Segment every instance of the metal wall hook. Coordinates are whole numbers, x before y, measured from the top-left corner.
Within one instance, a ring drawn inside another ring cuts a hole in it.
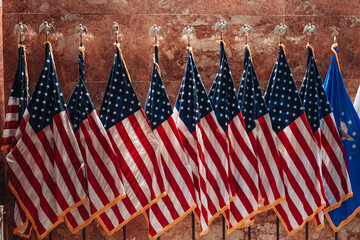
[[[150,34],[154,33],[155,41],[155,45],[159,44],[158,43],[158,34],[162,35],[162,36],[164,35],[162,30],[161,26],[157,26],[155,23],[154,25],[150,27],[149,31],[149,35],[152,35]]]
[[[84,33],[88,33],[87,28],[87,27],[81,24],[77,27],[76,26],[75,33],[76,34],[80,34],[80,47],[84,46],[83,45],[83,35]]]
[[[45,21],[40,25],[39,30],[39,32],[43,32],[41,31],[45,30],[46,36],[46,41],[48,41],[48,35],[51,30],[51,32],[55,32],[55,30],[53,24],[49,23],[46,21]]]
[[[223,33],[224,29],[230,30],[229,29],[229,27],[226,21],[223,21],[222,19],[216,23],[215,26],[215,30],[219,29],[220,27],[221,39],[222,41],[223,39]]]
[[[112,34],[115,34],[116,36],[116,44],[120,43],[118,41],[119,30],[119,26],[117,22],[114,22],[113,26],[112,27]]]
[[[279,24],[281,25],[278,25],[275,27],[274,34],[279,34],[280,36],[280,43],[282,43],[283,37],[284,34],[289,32],[288,27],[285,25],[281,23]]]
[[[308,42],[310,45],[311,34],[315,34],[313,35],[317,34],[317,31],[315,25],[311,25],[311,23],[310,23],[306,25],[305,26],[303,32],[304,33],[306,33],[307,31],[308,37]]]
[[[245,44],[249,43],[248,42],[248,37],[250,32],[252,32],[252,29],[249,25],[245,24],[244,26],[240,28],[240,34],[239,32],[240,37],[244,32],[245,34],[246,41]]]
[[[334,39],[334,43],[337,43],[337,37],[339,34],[340,30],[339,28],[335,26],[331,26],[330,29],[331,31],[332,29],[332,32],[331,37],[332,35]]]
[[[15,25],[14,31],[15,35],[19,30],[20,34],[20,38],[19,43],[22,44],[22,38],[26,31],[27,33],[28,29],[26,25],[21,22],[19,22],[19,23]]]
[[[182,32],[182,36],[184,37],[185,36],[187,37],[188,45],[189,48],[190,46],[190,38],[194,37],[195,35],[196,37],[196,33],[194,27],[192,27],[188,26],[184,28]]]

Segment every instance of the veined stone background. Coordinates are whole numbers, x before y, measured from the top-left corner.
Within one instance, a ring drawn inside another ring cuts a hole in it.
[[[307,35],[303,34],[303,29],[306,23],[316,24],[318,34],[312,37],[312,45],[315,50],[318,66],[324,81],[332,54],[330,48],[333,42],[331,27],[336,27],[340,29],[338,53],[345,84],[350,97],[354,100],[360,80],[360,0],[337,0],[333,1],[319,0],[194,0],[190,1],[182,0],[84,0],[80,1],[62,0],[0,0],[0,80],[0,128],[2,133],[4,118],[4,108],[7,103],[17,64],[17,46],[19,37],[13,33],[14,25],[20,21],[27,25],[29,30],[24,41],[26,46],[30,87],[31,94],[44,63],[44,49],[45,33],[38,34],[39,25],[45,20],[53,23],[57,33],[49,33],[49,39],[52,43],[57,71],[66,100],[68,100],[78,80],[78,68],[77,57],[79,42],[79,37],[75,35],[75,29],[80,23],[87,26],[89,33],[83,38],[86,49],[85,68],[87,85],[95,107],[99,109],[114,56],[114,37],[111,29],[114,21],[119,23],[121,35],[120,40],[121,48],[135,89],[142,104],[144,104],[149,85],[153,54],[153,38],[148,35],[149,27],[154,24],[161,25],[165,36],[160,40],[159,57],[162,77],[171,101],[174,105],[186,63],[186,40],[181,37],[183,27],[190,25],[196,28],[197,37],[191,40],[196,62],[206,89],[209,90],[219,66],[219,33],[214,30],[214,24],[222,18],[228,22],[230,30],[223,33],[227,53],[236,87],[239,85],[243,67],[243,47],[245,39],[239,36],[239,29],[244,24],[249,24],[253,29],[248,41],[252,51],[253,60],[263,91],[264,91],[277,56],[279,36],[273,34],[275,26],[281,22],[289,26],[289,32],[284,38],[287,58],[298,87],[300,87],[305,72]],[[14,199],[6,184],[5,155],[0,153],[0,202],[6,204],[5,239],[12,239],[13,204]],[[255,216],[255,224],[251,229],[253,239],[276,240],[276,220],[274,212],[270,211]],[[191,214],[160,237],[163,239],[178,240],[191,239]],[[132,240],[148,239],[147,226],[144,218],[141,214],[127,225],[127,239]],[[122,229],[109,237],[95,219],[86,229],[87,239],[122,239]],[[360,239],[360,215],[339,231],[339,239]],[[200,238],[198,225],[196,225],[196,239],[221,240],[221,217],[211,224],[209,233]],[[334,239],[334,234],[326,221],[326,228],[320,231],[315,230],[314,224],[309,222],[309,239]],[[82,232],[72,235],[65,225],[61,224],[53,232],[53,240],[82,239]],[[280,239],[296,240],[305,238],[305,228],[289,238],[284,228],[280,225]],[[247,229],[243,229],[226,236],[226,240],[247,239]],[[36,239],[34,232],[30,239]]]

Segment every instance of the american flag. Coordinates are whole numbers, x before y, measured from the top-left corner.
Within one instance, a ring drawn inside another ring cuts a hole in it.
[[[232,193],[235,198],[230,204],[230,209],[226,211],[227,225],[229,233],[238,228],[258,212],[258,203],[261,197],[259,193],[258,162],[246,132],[243,116],[241,112],[228,60],[225,51],[224,42],[220,41],[220,66],[209,93],[209,98],[220,126],[219,130],[225,138],[229,155],[230,183]]]
[[[24,45],[19,45],[19,53],[17,70],[15,76],[8,103],[3,132],[1,143],[1,150],[7,153],[15,146],[17,141],[15,135],[17,129],[27,105],[29,99],[28,88],[28,75],[27,71],[26,50]],[[31,233],[32,226],[29,222],[27,217],[23,210],[19,207],[17,202],[15,199],[14,216],[14,226],[13,233],[23,237],[28,237]]]
[[[305,223],[313,218],[315,214],[322,210],[325,206],[325,202],[322,195],[323,187],[321,176],[321,162],[319,154],[319,150],[304,112],[291,71],[286,59],[283,45],[281,44],[279,48],[278,57],[272,72],[266,91],[264,98],[269,110],[273,129],[279,138],[278,149],[283,160],[284,178],[284,184],[286,188],[286,201],[276,205],[275,210],[279,218],[290,235],[295,233],[303,227]]]
[[[352,196],[350,181],[347,167],[345,150],[338,132],[330,104],[324,90],[321,76],[316,64],[314,51],[311,45],[307,45],[307,67],[303,82],[299,92],[300,98],[305,108],[305,112],[316,141],[320,149],[322,175],[326,205],[323,211],[325,213],[340,206],[342,202]],[[324,216],[322,211],[315,218],[315,222],[318,228],[323,227],[324,223]]]
[[[200,223],[200,235],[204,235],[208,231],[209,223],[229,207],[230,201],[229,170],[228,153],[226,141],[220,131],[220,127],[217,121],[209,99],[202,83],[201,78],[192,55],[191,49],[189,49],[187,55],[187,62],[184,75],[176,102],[174,112],[175,119],[184,147],[187,152],[190,164],[192,169],[195,188],[197,192],[197,204],[196,213]]]
[[[20,205],[33,225],[39,239],[44,238],[52,229],[63,221],[63,216],[72,209],[77,207],[86,201],[85,184],[85,178],[83,168],[84,163],[73,132],[62,91],[56,74],[50,42],[46,42],[45,63],[30,101],[26,109],[19,127],[22,135],[16,146],[7,157],[9,180],[9,185]]]
[[[124,187],[122,181],[122,176],[118,157],[112,147],[111,143],[103,126],[95,110],[85,83],[84,68],[84,47],[81,47],[78,55],[79,67],[79,80],[70,99],[67,107],[74,130],[75,136],[80,147],[81,152],[86,164],[87,190],[89,201],[79,207],[74,209],[66,215],[66,222],[73,234],[90,223],[97,216],[116,204],[126,196]]]
[[[167,196],[161,199],[151,206],[147,212],[149,223],[149,230],[150,238],[154,239],[161,235],[166,230],[173,226],[196,208],[195,200],[196,202],[195,190],[193,182],[191,168],[188,162],[187,157],[181,142],[179,133],[172,115],[173,113],[172,107],[160,75],[160,71],[158,63],[158,46],[155,46],[155,57],[151,77],[151,81],[145,106],[145,113],[153,130],[155,136],[159,143],[159,150],[161,154],[162,165],[165,176],[163,176]]]
[[[19,45],[19,50],[18,65],[11,91],[8,103],[6,116],[5,117],[4,128],[2,137],[1,142],[1,150],[7,152],[16,145],[17,141],[15,134],[26,108],[29,99],[28,90],[28,78],[26,56],[26,51],[24,45]]]
[[[100,111],[100,118],[106,130],[117,155],[119,156],[120,166],[123,176],[123,180],[127,196],[116,205],[100,215],[98,219],[105,230],[110,234],[115,232],[136,216],[143,212],[159,199],[166,195],[162,180],[160,169],[161,163],[158,148],[158,143],[147,120],[144,112],[132,86],[130,79],[119,45],[115,45],[115,56]]]
[[[245,44],[244,65],[244,69],[239,89],[238,95],[241,111],[244,117],[246,127],[246,131],[249,137],[259,162],[259,172],[261,192],[264,199],[263,207],[259,210],[267,210],[285,200],[285,190],[283,182],[283,176],[282,161],[277,150],[276,141],[277,136],[272,129],[270,116],[263,98],[262,91],[252,62],[251,53],[249,47]]]

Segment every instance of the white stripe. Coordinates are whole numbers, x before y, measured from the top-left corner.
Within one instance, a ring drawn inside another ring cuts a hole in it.
[[[15,105],[19,106],[20,103],[20,99],[18,97],[10,96],[8,102],[8,106],[11,105]]]
[[[15,136],[15,134],[17,130],[17,128],[14,128],[10,129],[4,129],[3,132],[2,138],[6,138],[10,137]]]

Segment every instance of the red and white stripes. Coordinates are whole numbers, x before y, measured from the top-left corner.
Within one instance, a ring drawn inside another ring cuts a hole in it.
[[[197,168],[192,168],[193,173],[195,176],[194,181],[198,179],[198,191],[197,208],[196,212],[199,219],[201,232],[200,235],[204,235],[208,231],[209,223],[228,208],[229,208],[230,200],[229,169],[227,144],[219,129],[220,127],[217,122],[214,112],[211,112],[201,119],[199,123],[197,123],[195,131],[192,134],[178,116],[178,113],[175,107],[174,114],[177,126],[181,134],[185,149],[188,153],[190,165],[197,165]]]
[[[283,161],[284,177],[284,182],[286,189],[286,201],[279,204],[274,209],[282,222],[289,235],[291,235],[298,231],[306,222],[310,220],[320,211],[325,207],[325,202],[322,195],[323,187],[320,169],[321,165],[318,148],[311,130],[306,118],[305,112],[287,127],[278,134],[279,140],[277,144]]]
[[[264,198],[263,208],[262,206],[259,211],[264,211],[285,200],[285,190],[283,182],[282,164],[275,141],[277,137],[275,133],[272,129],[270,117],[268,113],[255,120],[256,126],[252,131],[248,134],[256,155],[259,161],[259,175],[260,187],[261,193]]]
[[[162,164],[164,171],[164,179],[167,196],[159,200],[150,207],[147,212],[149,223],[149,234],[150,239],[156,239],[164,231],[171,227],[196,208],[196,202],[195,189],[193,183],[191,168],[188,162],[187,157],[181,143],[180,137],[172,115],[154,130],[155,136],[159,143],[159,150],[161,154]]]
[[[6,150],[10,147],[14,146],[17,142],[15,136],[18,127],[19,107],[20,101],[18,97],[16,97],[10,96],[9,99],[7,108],[7,112],[5,118],[4,126],[3,131],[1,143],[1,150],[5,151]]]
[[[87,191],[88,193],[89,203],[83,205],[78,208],[74,209],[66,215],[67,225],[73,233],[76,232],[91,222],[96,217],[103,212],[114,205],[126,196],[125,191],[122,181],[122,177],[118,158],[111,145],[110,141],[104,128],[94,109],[81,124],[79,130],[75,132],[75,136],[79,145],[83,158],[86,164]]]
[[[242,114],[240,113],[232,119],[226,132],[229,144],[229,149],[231,176],[230,180],[233,185],[234,193],[236,197],[234,201],[230,203],[230,209],[225,213],[228,221],[228,233],[230,233],[236,229],[244,225],[247,220],[248,220],[258,212],[259,201],[262,199],[259,190],[258,161],[254,154],[253,148],[246,132]]]
[[[77,145],[75,137],[72,131],[67,111],[63,111],[54,116],[52,123],[37,133],[36,134],[29,123],[26,124],[21,138],[14,149],[7,157],[9,177],[9,185],[20,205],[24,209],[36,232],[39,239],[45,237],[51,229],[63,221],[63,217],[67,212],[83,203],[86,199],[86,195],[84,189],[84,182],[83,162],[80,151]]]
[[[120,167],[122,171],[126,197],[117,204],[105,212],[98,216],[98,220],[106,231],[111,234],[118,230],[134,217],[143,212],[152,204],[165,195],[160,169],[161,164],[158,150],[158,144],[142,109],[136,112],[107,130],[108,135],[116,153],[119,157]]]

